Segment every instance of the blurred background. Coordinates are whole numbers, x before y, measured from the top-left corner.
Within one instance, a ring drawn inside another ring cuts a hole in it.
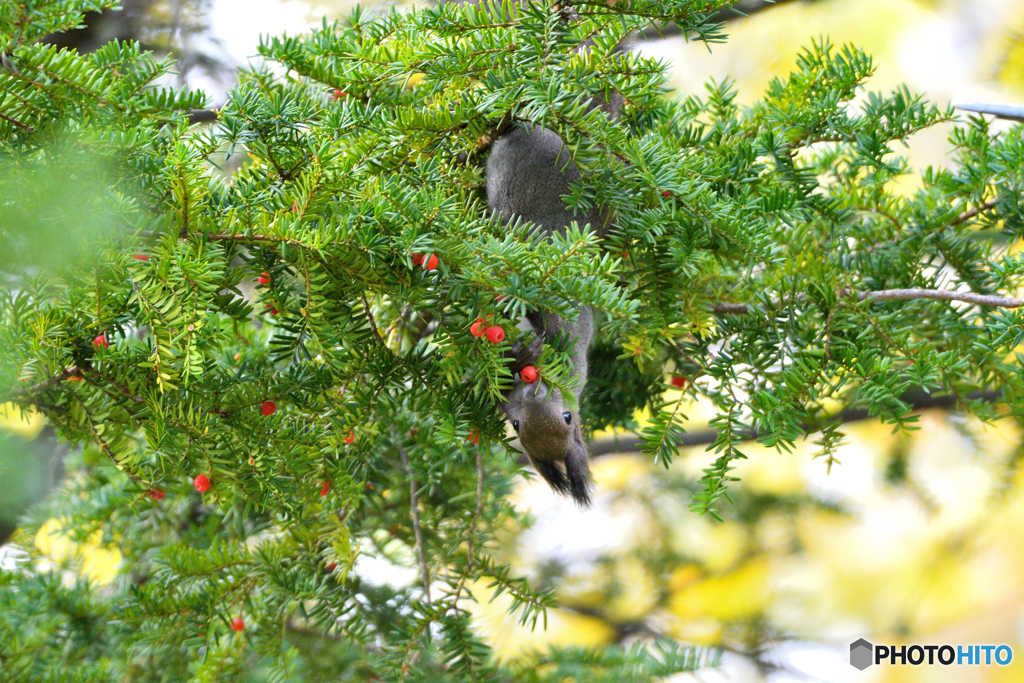
[[[988,425],[945,409],[923,409],[915,431],[899,433],[872,421],[848,422],[846,443],[831,470],[811,457],[814,437],[788,454],[749,444],[735,474],[743,480],[733,488],[733,504],[722,506],[724,523],[686,511],[697,478],[714,458],[701,447],[690,448],[666,471],[629,452],[630,435],[595,434],[596,505],[586,513],[553,496],[544,483],[522,481],[514,495],[516,505],[532,513],[532,525],[504,530],[492,551],[538,585],[554,587],[561,607],[549,612],[547,629],[529,632],[508,617],[503,599],[471,605],[481,632],[505,659],[548,644],[597,646],[614,642],[629,644],[657,633],[725,650],[721,668],[700,673],[701,681],[831,681],[1024,681],[1024,486],[1022,434],[1008,422]],[[938,103],[978,100],[1024,102],[1024,4],[1017,0],[829,0],[764,2],[740,0],[749,17],[727,13],[729,42],[714,47],[651,31],[635,48],[670,64],[670,84],[678,94],[703,93],[707,81],[734,80],[741,104],[756,101],[772,78],[790,72],[801,50],[817,38],[860,45],[875,56],[877,71],[869,88],[886,92],[902,83]],[[114,38],[135,39],[159,54],[173,53],[181,67],[173,85],[205,90],[215,107],[221,105],[239,70],[255,59],[260,34],[296,33],[345,15],[356,3],[345,0],[125,0],[124,11],[92,15],[84,29],[51,40],[87,52]],[[6,445],[0,453],[0,545],[8,538],[22,512],[60,480],[65,449],[38,418],[0,411]],[[872,667],[861,673],[848,664],[849,643],[862,637],[879,644],[1008,644],[1017,655],[1009,666]],[[75,548],[41,535],[36,542],[57,560],[73,551],[83,555],[82,571],[101,583],[110,580],[119,560],[117,553],[88,542]],[[916,172],[948,159],[947,126],[916,135],[905,152]],[[365,555],[359,567],[364,576],[396,584],[415,582],[414,566]],[[707,430],[708,408],[698,403],[689,406],[690,428],[697,435]],[[383,13],[409,3],[381,2],[364,6]],[[916,173],[904,177],[903,190],[915,188]],[[0,561],[15,550],[0,547]]]

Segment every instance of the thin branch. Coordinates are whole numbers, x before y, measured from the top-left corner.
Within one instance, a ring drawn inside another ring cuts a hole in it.
[[[900,400],[910,406],[910,413],[931,409],[953,409],[962,404],[964,399],[994,402],[1002,400],[1000,393],[990,390],[976,392],[964,397],[953,394],[937,395],[914,391],[908,392],[900,396]],[[591,457],[620,453],[638,452],[643,448],[644,441],[641,437],[633,435],[600,438],[589,443],[588,448]],[[679,435],[678,446],[682,448],[704,446],[709,446],[715,442],[718,434],[716,430],[704,429],[698,431],[688,432]],[[831,419],[844,423],[875,419],[867,408],[849,408],[841,411]],[[740,435],[743,440],[758,440],[761,434],[755,430]],[[806,424],[805,435],[819,430],[818,424]]]
[[[917,288],[906,288],[854,293],[859,301],[878,302],[896,300],[927,300],[956,301],[990,307],[1014,309],[1024,306],[1024,299],[955,291]],[[756,304],[728,303],[716,303],[711,306],[712,313],[721,314],[745,315],[754,313],[761,308]],[[847,296],[853,294],[847,291],[839,291],[840,295]],[[782,302],[773,302],[773,307],[777,307]]]
[[[952,301],[957,301],[991,307],[1008,308],[1017,308],[1024,305],[1024,299],[978,294],[971,292],[956,292],[945,290],[935,290],[912,288],[910,289],[895,289],[861,293],[858,294],[859,300],[879,301],[924,299]]]
[[[18,120],[8,116],[0,113],[0,119],[10,122],[10,123],[19,127],[31,134],[37,132],[33,127]]]
[[[984,202],[973,208],[965,210],[956,217],[941,227],[927,235],[924,239],[929,240],[941,234],[949,228],[958,226],[982,213],[986,212],[994,208],[998,202],[998,198],[994,197]],[[899,243],[898,238],[866,247],[863,251],[866,255],[883,249],[895,246]],[[892,222],[897,224],[896,228],[900,228],[896,220],[888,214],[879,212],[877,208],[864,208],[864,210],[880,213]]]
[[[995,207],[998,198],[993,198],[971,209],[966,210],[960,214],[957,218],[948,223],[942,230],[959,225],[976,216]]]
[[[25,392],[30,394],[34,394],[42,390],[67,379],[73,376],[80,376],[80,371],[78,366],[72,366],[55,376],[28,387]]]
[[[416,483],[412,475],[407,452],[401,444],[396,434],[395,439],[396,447],[401,457],[403,465],[409,479],[410,493],[410,503],[418,558],[425,595],[427,602],[431,602],[429,574],[426,560],[418,507],[418,498],[416,488]]]
[[[477,445],[476,452],[477,486],[476,494],[477,498],[477,503],[475,513],[468,530],[467,551],[467,574],[472,570],[473,564],[473,538],[476,528],[477,523],[482,514],[483,508],[484,471],[482,460],[482,449],[480,445]]]
[[[365,313],[366,313],[370,326],[376,338],[381,345],[386,347],[386,345],[378,330],[367,300],[365,295],[362,295],[362,301]]]

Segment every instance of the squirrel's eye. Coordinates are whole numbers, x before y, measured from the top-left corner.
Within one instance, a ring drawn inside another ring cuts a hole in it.
[[[520,427],[519,422],[518,420],[514,420],[513,423],[513,427],[516,432],[518,432]]]
[[[570,412],[567,411],[562,414],[563,418],[567,425],[571,423],[571,419],[572,417]]]

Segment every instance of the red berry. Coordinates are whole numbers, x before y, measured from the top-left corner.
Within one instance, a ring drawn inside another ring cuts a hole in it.
[[[235,361],[239,361],[240,359],[240,353],[236,353],[233,357],[233,358]]]
[[[346,97],[346,95],[343,91],[339,89],[335,89],[332,94],[334,100],[342,99],[342,98]]]
[[[679,375],[673,375],[671,379],[671,386],[681,389],[685,387],[686,383],[686,378]]]
[[[478,338],[483,336],[485,332],[484,327],[484,318],[478,318],[470,327],[470,331],[473,336]]]
[[[208,476],[204,474],[199,474],[194,479],[194,483],[195,487],[198,491],[202,493],[207,491],[210,487],[210,480]]]
[[[329,492],[330,486],[329,482],[325,480],[322,482],[322,486],[320,492],[320,496],[323,497],[327,496],[328,492]]]
[[[109,348],[109,344],[105,336],[106,335],[101,334],[94,338],[93,343],[94,347],[98,348],[102,347],[105,348]]]
[[[533,383],[537,381],[539,374],[534,366],[527,366],[522,369],[520,375],[522,379],[525,383]]]
[[[671,192],[667,190],[665,190],[661,193],[663,197],[667,197],[666,198],[671,196]]]
[[[257,279],[259,284],[265,285],[270,283],[270,278],[269,273],[263,271]]]
[[[475,444],[479,442],[479,436],[477,430],[471,430],[468,435],[467,442]]]
[[[147,261],[147,263],[150,259],[151,258],[147,255],[143,254],[134,254],[133,258],[140,261]]]
[[[336,567],[337,569],[337,565],[335,562],[331,562],[327,564],[326,563],[325,568],[326,572],[330,573],[335,571]]]
[[[268,416],[273,415],[277,409],[276,402],[269,400],[262,402],[260,410],[263,416]]]
[[[267,304],[266,307],[267,308],[269,313],[274,316],[278,315],[279,311],[271,304]]]
[[[291,210],[293,212],[298,212],[298,207],[297,203],[293,203]]]
[[[506,299],[506,295],[502,294],[498,294],[495,298],[497,302],[501,302],[505,300]]]
[[[491,326],[486,329],[485,335],[488,341],[495,344],[499,343],[504,340],[505,336],[504,330],[499,326]]]
[[[916,363],[917,362],[913,360],[909,360],[908,363],[910,365],[915,365]]]
[[[149,497],[155,501],[159,501],[165,497],[165,493],[162,489],[158,488],[152,488],[148,493]]]
[[[350,431],[348,435],[346,437],[344,441],[345,444],[350,444],[354,442],[355,438],[355,436],[354,431]]]
[[[230,628],[236,632],[240,632],[244,630],[245,626],[243,619],[237,616],[231,623]]]
[[[414,265],[418,266],[422,264],[424,258],[422,254],[417,253],[413,253],[411,258]]]
[[[436,270],[439,264],[439,260],[437,256],[433,254],[431,254],[424,264],[425,269],[431,271]]]
[[[70,376],[69,378],[68,376],[68,381],[83,381],[84,378],[80,376]]]

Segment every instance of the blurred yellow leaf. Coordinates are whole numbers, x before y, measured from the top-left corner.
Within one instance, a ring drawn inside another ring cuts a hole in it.
[[[506,592],[494,599],[494,589],[488,587],[489,579],[482,579],[468,586],[476,601],[465,600],[462,604],[473,616],[482,638],[490,644],[498,658],[506,660],[534,651],[544,651],[551,647],[579,646],[584,647],[599,647],[613,642],[616,636],[614,629],[600,619],[555,608],[547,609],[547,626],[545,630],[542,619],[538,620],[536,629],[532,631],[518,623],[518,613],[508,614],[513,600]]]
[[[101,545],[102,535],[98,530],[84,543],[79,544],[70,539],[69,535],[63,531],[63,525],[58,519],[50,519],[41,526],[34,539],[34,546],[55,565],[72,564],[79,566],[79,573],[98,585],[109,585],[116,576],[123,557],[117,548]]]
[[[749,562],[732,572],[716,576],[711,576],[682,589],[670,598],[670,610],[682,619],[695,619],[709,617],[723,621],[753,616],[761,612],[771,597],[768,580],[770,567],[763,557]]]
[[[0,404],[0,429],[31,439],[36,437],[45,426],[45,419],[43,415],[33,410],[24,413],[12,403]]]

